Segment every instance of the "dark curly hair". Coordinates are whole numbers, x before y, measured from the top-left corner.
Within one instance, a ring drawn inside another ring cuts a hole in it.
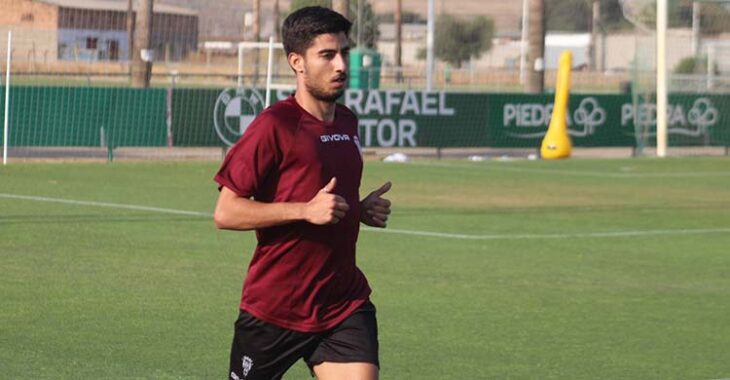
[[[352,24],[349,20],[340,14],[330,9],[317,6],[305,7],[298,10],[289,15],[284,21],[282,29],[283,43],[286,54],[293,52],[303,55],[313,42],[317,35],[344,32],[349,38],[349,35]]]

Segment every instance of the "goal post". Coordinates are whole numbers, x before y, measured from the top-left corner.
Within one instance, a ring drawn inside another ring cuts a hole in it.
[[[278,71],[278,65],[275,65],[276,60],[275,56],[276,51],[284,51],[283,43],[275,41],[273,35],[268,42],[241,42],[237,44],[238,65],[237,86],[240,88],[244,86],[243,82],[245,67],[245,51],[255,49],[266,49],[268,53],[267,55],[265,107],[270,106],[270,92],[273,90],[291,90],[295,88],[295,85],[284,83],[273,83],[274,74]],[[257,65],[258,61],[253,64]]]
[[[632,106],[638,116],[640,110],[656,106],[656,77],[654,69],[656,62],[656,28],[652,27],[653,20],[649,19],[645,10],[653,6],[653,0],[619,0],[623,16],[634,27],[634,53],[630,65],[630,92]],[[643,156],[646,146],[651,144],[651,137],[653,137],[652,123],[645,118],[634,117],[634,156]]]
[[[657,36],[657,71],[656,92],[657,96],[656,103],[657,114],[656,137],[656,153],[657,157],[665,157],[667,148],[667,105],[668,101],[667,82],[667,27],[668,15],[667,4],[668,0],[657,0],[657,18],[656,22]]]
[[[725,99],[730,88],[730,41],[717,23],[700,23],[699,13],[714,14],[715,20],[730,17],[730,0],[697,0],[682,4],[666,0],[620,0],[624,18],[633,24],[636,47],[631,64],[631,91],[633,106],[639,116],[634,121],[635,155],[651,154],[656,156],[722,154],[727,154],[730,137],[728,130],[728,121],[723,115],[730,110]]]
[[[5,88],[4,111],[3,143],[3,165],[7,165],[8,153],[9,122],[10,118],[9,112],[10,96],[10,84],[11,68],[12,46],[12,31],[8,30],[7,50],[6,52],[7,58],[6,62]]]

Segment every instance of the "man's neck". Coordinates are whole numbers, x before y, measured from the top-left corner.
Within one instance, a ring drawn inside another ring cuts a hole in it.
[[[322,121],[331,122],[334,120],[335,116],[336,102],[327,102],[315,99],[308,92],[299,90],[294,95],[295,99],[300,106],[314,117]]]

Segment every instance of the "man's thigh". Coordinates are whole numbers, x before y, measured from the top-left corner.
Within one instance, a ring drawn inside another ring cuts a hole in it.
[[[338,380],[342,379],[355,380],[377,380],[379,370],[377,366],[371,363],[341,363],[325,362],[315,366],[313,370],[318,380]]]
[[[338,326],[323,336],[321,340],[311,355],[304,359],[320,380],[325,379],[377,379],[379,363],[379,347],[376,314],[376,310],[373,304],[368,301]]]
[[[301,358],[309,356],[316,346],[317,341],[315,334],[306,334],[285,329],[262,321],[243,311],[242,310],[235,324],[235,331],[231,351],[230,360],[229,379],[234,380],[244,379],[249,380],[273,380],[280,379],[283,375],[295,362]]]

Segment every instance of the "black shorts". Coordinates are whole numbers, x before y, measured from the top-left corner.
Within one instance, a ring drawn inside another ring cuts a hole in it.
[[[333,329],[317,333],[304,333],[282,328],[260,320],[242,310],[236,323],[230,359],[229,378],[233,380],[268,380],[281,379],[284,373],[298,360],[302,357],[311,370],[314,366],[323,362],[365,362],[379,366],[376,312],[375,307],[369,300]]]

